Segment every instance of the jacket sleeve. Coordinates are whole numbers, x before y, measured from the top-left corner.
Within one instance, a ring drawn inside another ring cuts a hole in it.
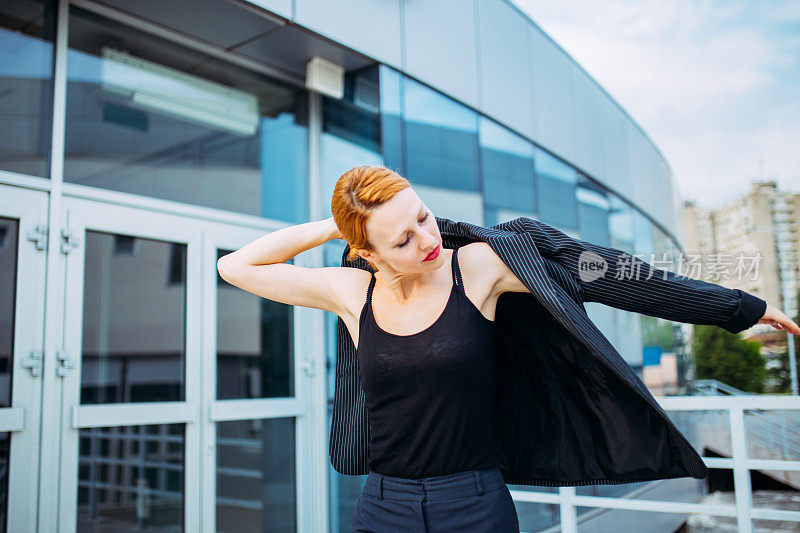
[[[538,220],[522,217],[526,232],[532,235],[541,254],[554,260],[566,268],[577,279],[584,302],[596,302],[624,310],[684,323],[715,325],[734,334],[754,326],[763,315],[767,306],[766,301],[740,289],[732,289],[660,269],[624,251],[576,239]],[[596,277],[587,269],[587,265],[601,266],[601,271],[604,262],[607,269],[603,274]]]

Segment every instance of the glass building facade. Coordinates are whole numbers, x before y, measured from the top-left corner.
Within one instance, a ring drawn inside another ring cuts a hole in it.
[[[649,213],[574,163],[479,110],[387,64],[354,56],[344,78],[344,97],[336,98],[307,89],[300,74],[274,65],[289,63],[307,34],[252,6],[218,0],[164,4],[76,1],[20,0],[0,4],[0,286],[3,293],[0,321],[0,531],[140,531],[349,531],[352,508],[364,478],[340,475],[329,465],[327,449],[335,377],[336,315],[275,303],[227,284],[216,272],[216,259],[266,233],[289,225],[330,217],[331,190],[341,173],[356,165],[385,165],[406,176],[436,216],[488,226],[521,216],[537,218],[577,238],[643,255],[674,254],[680,246]],[[664,352],[685,353],[676,324],[587,303],[590,315],[637,372]],[[558,514],[548,505],[517,502],[522,527],[532,531],[558,524]],[[344,242],[332,241],[291,261],[304,266],[340,266]],[[583,487],[584,493],[602,495],[620,488]]]

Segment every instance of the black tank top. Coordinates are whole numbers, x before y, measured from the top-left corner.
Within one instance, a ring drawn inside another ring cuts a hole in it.
[[[498,466],[499,459],[494,430],[495,372],[495,323],[485,318],[465,294],[458,264],[456,248],[452,255],[453,285],[445,308],[434,323],[420,332],[408,335],[395,335],[380,328],[375,321],[371,302],[375,279],[371,278],[365,303],[359,319],[359,344],[357,351],[361,381],[364,387],[370,430],[368,465],[371,470],[381,474],[409,478],[419,478]]]

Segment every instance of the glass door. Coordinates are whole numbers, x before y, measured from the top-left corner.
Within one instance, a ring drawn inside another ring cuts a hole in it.
[[[43,370],[44,308],[47,237],[47,193],[8,186],[0,186],[0,531],[36,531],[38,462],[40,449],[40,403]]]
[[[210,412],[204,444],[206,451],[202,471],[209,474],[203,479],[204,501],[214,502],[204,508],[205,532],[285,532],[321,530],[317,518],[325,516],[325,479],[312,471],[322,472],[314,459],[327,458],[327,452],[320,453],[314,423],[315,406],[324,407],[323,401],[315,402],[313,383],[322,384],[325,372],[315,372],[320,363],[314,360],[314,342],[322,336],[310,334],[321,329],[314,324],[314,310],[298,308],[263,298],[230,285],[221,278],[215,268],[219,258],[277,228],[258,229],[208,223],[204,225],[205,263],[214,265],[203,285],[210,297],[206,306],[204,376],[203,390],[208,393]],[[289,263],[305,263],[309,258],[301,254]]]
[[[201,230],[197,223],[187,218],[118,205],[75,198],[64,198],[62,228],[65,261],[64,340],[56,371],[61,381],[59,525],[61,531],[198,531],[200,495],[200,394],[202,297],[200,287]]]

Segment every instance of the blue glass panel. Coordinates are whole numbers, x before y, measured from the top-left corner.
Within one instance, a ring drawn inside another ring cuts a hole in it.
[[[35,176],[49,178],[49,158],[51,145],[53,45],[55,30],[56,3],[52,1],[22,1],[0,3],[0,169]]]
[[[403,139],[403,132],[401,90],[401,75],[393,69],[382,65],[379,67],[380,73],[380,99],[382,152],[385,166],[394,170],[400,174],[405,176],[405,165],[403,161],[404,146]]]
[[[642,255],[638,256],[645,261],[652,262],[651,254],[655,253],[654,247],[653,226],[652,222],[640,212],[638,210],[634,210],[635,252]]]
[[[509,216],[504,216],[509,210],[522,217],[524,213],[532,217],[535,212],[535,194],[534,185],[533,144],[487,118],[481,117],[479,124],[480,131],[481,164],[486,220],[486,224],[491,225],[504,221]]]
[[[606,191],[598,184],[581,175],[576,192],[576,196],[578,204],[578,217],[581,239],[590,242],[605,246],[610,245],[609,215],[610,203]]]
[[[630,253],[634,252],[634,233],[633,210],[629,204],[616,195],[609,193],[610,206],[609,223],[611,234],[611,246]]]
[[[540,219],[544,222],[564,230],[578,230],[576,191],[577,171],[572,167],[546,152],[537,148],[535,155],[535,164],[538,199],[538,211]]]
[[[403,78],[403,112],[406,146],[406,177],[413,183],[460,190],[479,191],[478,167],[477,114],[464,106],[429,88],[409,78]]]

